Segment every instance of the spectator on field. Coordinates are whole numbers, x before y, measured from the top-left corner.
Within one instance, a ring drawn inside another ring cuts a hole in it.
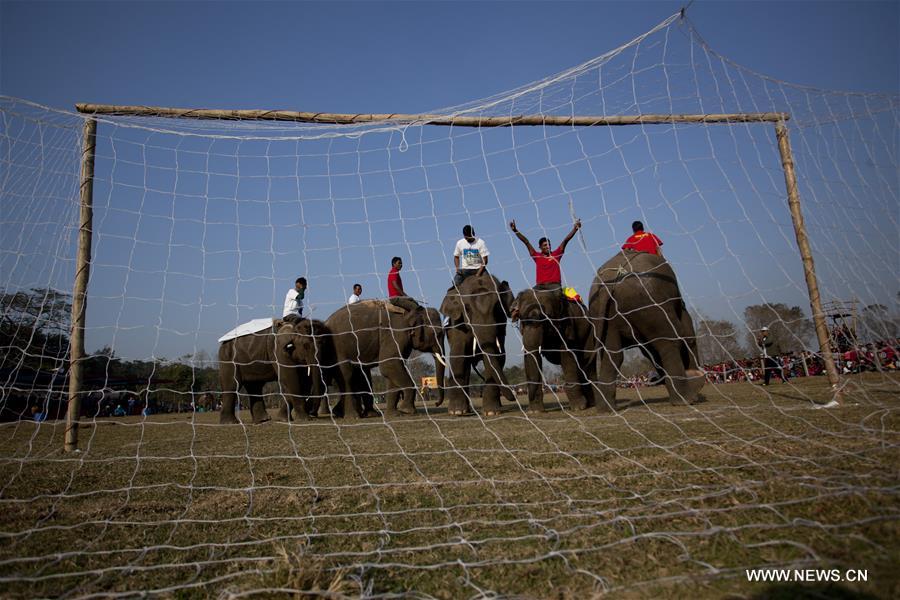
[[[661,247],[663,243],[655,234],[644,231],[644,224],[640,221],[633,221],[632,226],[633,233],[622,246],[622,250],[631,249],[640,252],[655,254],[662,256]]]
[[[511,230],[515,233],[518,239],[524,244],[535,263],[536,271],[536,285],[552,284],[561,285],[561,275],[560,262],[567,245],[581,227],[580,219],[576,219],[572,229],[557,248],[551,251],[550,241],[545,236],[539,239],[539,251],[534,249],[527,237],[518,231],[515,220],[511,221],[509,225]]]
[[[357,283],[353,285],[353,292],[350,296],[347,303],[350,305],[360,302],[361,298],[362,288],[361,284]]]
[[[475,237],[474,228],[470,225],[466,225],[463,229],[463,238],[457,242],[454,251],[454,261],[456,272],[454,279],[454,285],[458,287],[467,278],[471,276],[480,276],[485,270],[488,263],[489,251],[483,240]]]
[[[307,288],[307,281],[304,277],[300,277],[295,280],[295,286],[287,291],[285,298],[283,312],[283,320],[290,322],[298,321],[302,318],[303,308],[303,301],[305,297],[305,292]]]
[[[787,379],[784,376],[781,365],[768,353],[774,343],[768,339],[768,327],[763,327],[757,342],[762,351],[762,355],[764,367],[764,385],[768,386],[773,372],[781,379],[782,383],[787,383]]]

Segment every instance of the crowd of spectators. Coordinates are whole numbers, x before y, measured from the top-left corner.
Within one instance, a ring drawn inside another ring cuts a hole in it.
[[[887,371],[900,370],[900,339],[891,339],[865,344],[845,350],[836,347],[832,348],[838,373],[847,374],[882,370]],[[763,378],[763,369],[762,360],[757,357],[703,365],[708,383],[757,382]],[[779,366],[785,378],[823,375],[825,369],[824,362],[819,354],[805,351],[799,354],[792,352],[776,355],[772,357]]]

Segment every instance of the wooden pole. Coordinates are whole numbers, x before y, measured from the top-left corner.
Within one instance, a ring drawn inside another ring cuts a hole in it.
[[[96,115],[154,117],[229,120],[255,120],[347,125],[374,123],[437,125],[460,127],[501,127],[518,125],[543,126],[611,126],[645,124],[778,122],[789,119],[789,115],[782,113],[690,114],[662,114],[611,116],[576,116],[520,115],[487,117],[459,115],[455,116],[428,114],[347,114],[304,112],[277,110],[240,110],[194,109],[139,106],[124,106],[80,103],[75,106],[80,113]]]
[[[93,119],[86,119],[83,126],[83,147],[80,183],[80,221],[72,312],[72,325],[70,343],[70,357],[68,405],[64,447],[66,452],[77,451],[78,428],[81,406],[83,363],[85,355],[84,339],[86,308],[86,294],[90,271],[92,236],[92,203],[97,122]]]
[[[788,202],[798,246],[802,259],[812,314],[821,354],[826,368],[826,372],[833,391],[833,400],[839,403],[841,399],[838,373],[830,347],[828,331],[823,310],[810,246],[801,209],[798,189],[787,127],[783,121],[778,121],[775,126],[777,140],[783,167],[788,198]]]

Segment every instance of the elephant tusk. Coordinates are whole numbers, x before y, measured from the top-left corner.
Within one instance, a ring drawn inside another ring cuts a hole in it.
[[[311,367],[309,366],[308,365],[306,370],[307,372],[307,377],[311,376]]]
[[[502,341],[498,340],[498,346],[500,354],[505,354],[505,350],[503,346]]]
[[[443,366],[446,367],[446,363],[442,357],[439,353],[433,353],[434,358]]]
[[[477,351],[477,338],[473,338],[472,351],[474,355]]]

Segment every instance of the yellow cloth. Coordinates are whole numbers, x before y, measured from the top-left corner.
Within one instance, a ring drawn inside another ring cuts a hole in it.
[[[575,289],[571,287],[565,287],[563,290],[564,295],[569,301],[574,302],[582,302],[581,297]]]

